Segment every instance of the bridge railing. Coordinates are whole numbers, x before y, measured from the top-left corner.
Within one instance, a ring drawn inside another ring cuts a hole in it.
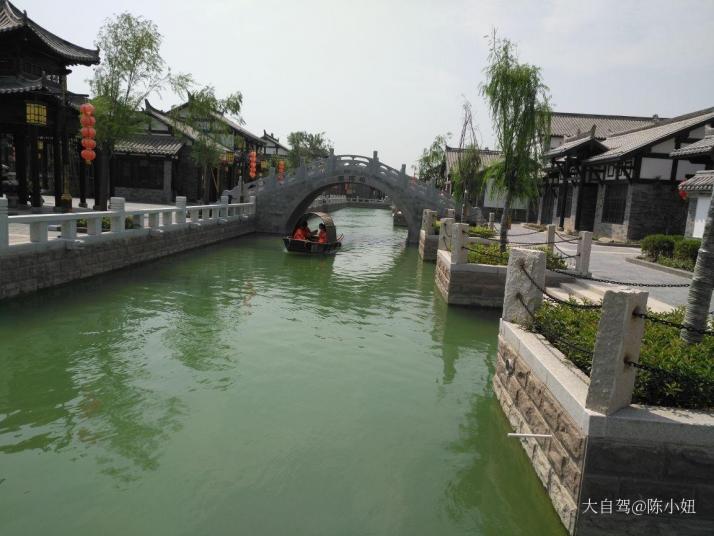
[[[179,196],[176,200],[176,206],[130,210],[125,210],[125,198],[111,197],[110,210],[72,213],[55,213],[8,216],[7,198],[0,198],[0,256],[19,250],[40,250],[54,245],[63,246],[68,243],[79,244],[100,240],[110,240],[131,235],[161,233],[166,230],[184,227],[188,225],[216,224],[240,220],[247,220],[255,215],[255,203],[228,203],[228,197],[222,197],[220,203],[204,205],[187,206],[186,198]],[[10,234],[16,235],[11,241]]]

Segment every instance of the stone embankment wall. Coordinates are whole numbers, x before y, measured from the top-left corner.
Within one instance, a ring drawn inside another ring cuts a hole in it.
[[[601,536],[615,534],[625,536],[651,536],[655,534],[710,535],[714,526],[714,453],[710,447],[714,442],[714,415],[710,412],[630,405],[608,415],[586,408],[591,380],[540,336],[526,331],[513,323],[501,321],[496,369],[493,381],[494,391],[513,429],[518,433],[551,435],[545,438],[521,438],[521,443],[560,518],[570,534],[578,536]]]
[[[420,232],[418,249],[420,257],[423,261],[435,261],[437,256],[439,237],[438,235],[434,234],[427,235],[424,229],[421,229]]]
[[[251,233],[255,232],[254,219],[229,221],[224,223],[214,222],[178,224],[173,228],[159,231],[150,229],[126,230],[116,237],[104,232],[94,240],[88,239],[80,242],[60,240],[49,241],[39,250],[29,243],[27,249],[16,248],[0,256],[0,299],[7,298],[103,273]]]

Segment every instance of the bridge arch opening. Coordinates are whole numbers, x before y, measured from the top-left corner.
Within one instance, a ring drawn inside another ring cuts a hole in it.
[[[295,204],[292,210],[289,214],[284,225],[284,232],[287,234],[291,233],[298,221],[309,209],[314,200],[318,198],[320,194],[335,186],[349,184],[365,184],[389,197],[389,199],[396,209],[401,211],[404,216],[407,223],[407,242],[418,241],[418,236],[421,223],[421,214],[417,215],[410,209],[406,203],[402,202],[395,197],[394,193],[384,187],[380,187],[369,184],[365,181],[355,180],[351,180],[340,177],[317,188],[311,191]]]

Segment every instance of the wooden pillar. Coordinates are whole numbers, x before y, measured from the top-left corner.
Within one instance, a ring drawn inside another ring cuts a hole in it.
[[[79,171],[79,181],[80,201],[79,206],[85,208],[87,207],[86,196],[86,186],[88,166],[81,158],[81,152],[82,148],[79,142],[76,153],[80,154],[78,161]]]
[[[62,184],[62,161],[60,137],[59,130],[57,130],[53,138],[53,188],[55,200],[55,206],[61,206]]]
[[[15,137],[16,165],[16,176],[18,183],[18,188],[17,192],[18,196],[18,205],[26,205],[28,200],[27,160],[27,130],[25,127],[22,131],[17,133]]]
[[[30,139],[28,156],[29,160],[29,168],[32,187],[31,196],[31,206],[37,208],[42,206],[40,178],[39,174],[38,140],[36,127],[31,127],[29,140]]]
[[[45,190],[49,188],[49,167],[48,160],[49,148],[46,137],[41,140],[42,146],[42,150],[40,151],[41,161],[42,179],[41,183],[42,185],[42,189]]]

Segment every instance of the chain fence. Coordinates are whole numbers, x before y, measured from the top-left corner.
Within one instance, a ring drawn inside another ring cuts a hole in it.
[[[668,326],[682,330],[682,329],[687,331],[709,336],[714,336],[714,331],[706,329],[701,329],[686,325],[674,322],[644,313],[636,311],[632,315],[652,322]]]

